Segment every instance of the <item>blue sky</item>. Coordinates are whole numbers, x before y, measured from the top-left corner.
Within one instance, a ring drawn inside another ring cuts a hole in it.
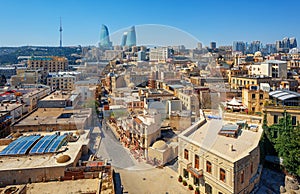
[[[271,43],[286,36],[300,38],[299,12],[300,6],[300,1],[296,0],[285,1],[269,0],[260,1],[256,0],[235,0],[231,1],[221,0],[210,1],[190,0],[153,0],[149,1],[135,0],[119,1],[101,0],[6,0],[0,0],[0,46],[43,45],[55,46],[59,44],[59,18],[62,17],[63,23],[63,41],[64,45],[95,45],[99,41],[101,24],[105,24],[108,26],[110,33],[120,30],[132,25],[155,24],[172,26],[189,33],[205,44],[203,45],[208,45],[210,41],[216,41],[218,45],[230,45],[235,40],[241,40],[245,41],[260,40],[264,43]],[[165,34],[163,37],[168,38]]]

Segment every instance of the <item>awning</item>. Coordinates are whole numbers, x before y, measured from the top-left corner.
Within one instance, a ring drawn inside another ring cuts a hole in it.
[[[201,170],[198,171],[198,170],[192,167],[188,167],[187,170],[189,172],[197,178],[201,178],[203,175],[203,171]]]

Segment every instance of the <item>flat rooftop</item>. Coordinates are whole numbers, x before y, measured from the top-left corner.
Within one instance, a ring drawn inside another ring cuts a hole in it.
[[[232,123],[232,122],[216,119],[207,119],[206,123],[205,121],[206,120],[202,119],[187,129],[181,134],[180,133],[181,138],[192,143],[201,147],[201,148],[219,156],[229,161],[233,162],[237,161],[246,156],[255,148],[257,147],[261,137],[262,129],[260,125],[254,124],[259,127],[257,132],[256,132],[245,129],[242,129],[237,137],[238,138],[228,137],[218,134],[223,126]],[[233,147],[233,152],[230,148],[231,144]]]
[[[53,182],[37,183],[32,183],[27,185],[27,193],[34,194],[38,194],[45,193],[45,191],[49,191],[49,193],[58,193],[56,194],[63,193],[96,193],[98,189],[99,181],[98,179],[77,179],[79,180],[61,181],[62,182],[57,181]]]
[[[80,123],[84,121],[91,116],[92,112],[93,111],[89,108],[85,109],[65,110],[64,108],[39,108],[34,112],[14,125],[15,126],[22,126],[48,124],[63,124],[76,122]]]
[[[22,106],[22,104],[18,103],[12,103],[14,104],[6,103],[4,104],[2,105],[4,106],[0,106],[0,112],[8,112]]]
[[[85,133],[81,135],[79,139],[75,142],[68,142],[67,146],[65,146],[69,149],[67,149],[61,153],[57,154],[52,153],[39,155],[31,155],[9,156],[1,156],[0,159],[0,171],[4,171],[24,169],[43,168],[52,167],[61,167],[69,165],[71,165],[74,161],[79,152],[80,152],[82,145],[86,145],[89,144],[89,130],[85,130]],[[69,155],[71,159],[67,162],[63,163],[59,163],[55,160],[62,155]],[[39,132],[39,134],[44,135],[52,135],[56,133],[54,132]],[[1,151],[7,146],[0,146],[0,151]],[[23,133],[23,135],[31,135],[34,133]],[[69,131],[74,133],[77,131]]]
[[[72,93],[60,92],[55,92],[47,96],[40,100],[43,101],[55,101],[55,100],[59,101],[64,100],[68,100],[70,98],[71,94]]]

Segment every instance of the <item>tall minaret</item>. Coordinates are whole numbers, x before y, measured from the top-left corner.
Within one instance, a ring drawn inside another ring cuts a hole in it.
[[[60,16],[60,26],[59,30],[60,34],[60,47],[62,47],[62,30],[63,32],[62,25],[62,21]]]

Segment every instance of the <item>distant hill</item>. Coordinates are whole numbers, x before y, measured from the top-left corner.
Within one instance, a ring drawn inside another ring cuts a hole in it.
[[[79,58],[71,54],[74,54],[81,55],[82,51],[82,49],[80,46],[76,47],[61,47],[63,48],[57,47],[49,47],[29,46],[24,46],[22,47],[0,47],[0,65],[13,64],[18,63],[18,57],[21,56],[64,56],[68,58],[70,64],[74,63],[74,61]]]

